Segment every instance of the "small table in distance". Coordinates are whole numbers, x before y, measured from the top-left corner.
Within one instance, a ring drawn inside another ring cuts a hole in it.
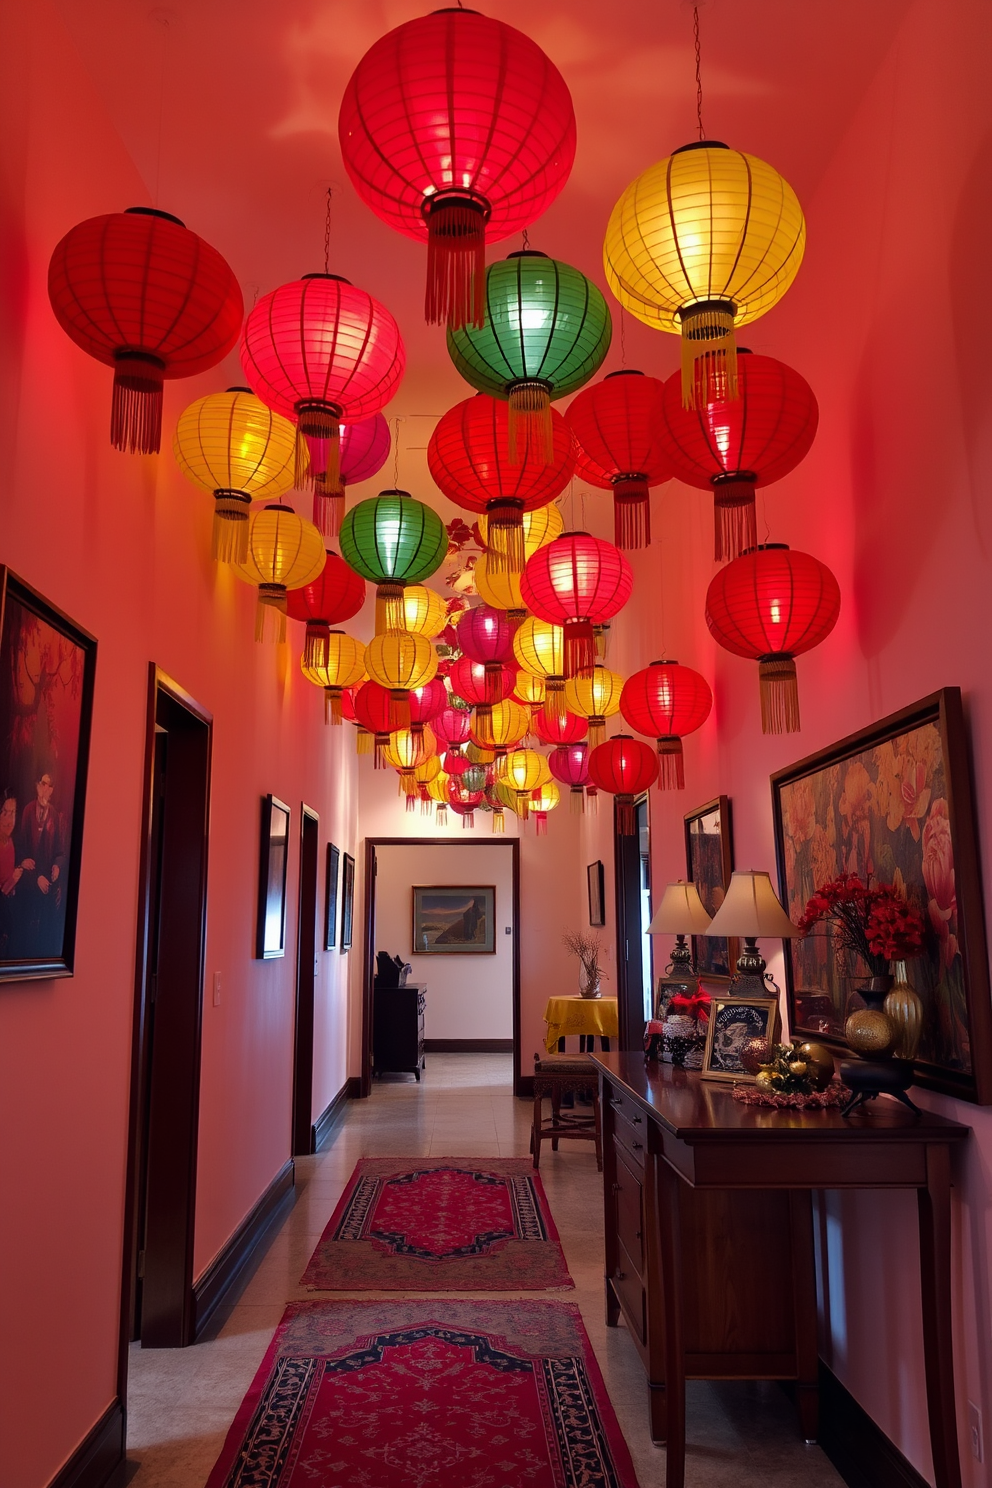
[[[576,995],[549,998],[544,1017],[547,1024],[546,1048],[549,1053],[564,1051],[564,1039],[569,1035],[578,1034],[580,1042],[580,1052],[593,1052],[595,1036],[599,1036],[604,1050],[609,1050],[609,1040],[618,1037],[618,1006],[616,997],[603,997],[596,999],[586,999]]]

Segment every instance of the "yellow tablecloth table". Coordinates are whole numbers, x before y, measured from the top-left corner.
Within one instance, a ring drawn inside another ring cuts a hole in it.
[[[559,1038],[574,1034],[581,1035],[590,1035],[614,1039],[618,1037],[617,997],[603,997],[599,999],[585,999],[575,995],[549,998],[544,1017],[548,1025],[546,1048],[548,1052],[555,1052]]]

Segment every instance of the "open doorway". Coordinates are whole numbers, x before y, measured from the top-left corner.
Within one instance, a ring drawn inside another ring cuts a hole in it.
[[[143,1347],[178,1347],[194,1341],[193,1259],[212,721],[210,715],[154,665],[150,677],[138,922],[126,1213],[122,1330],[127,1340],[140,1339]]]
[[[651,919],[650,828],[648,797],[644,796],[635,805],[635,831],[633,835],[622,835],[614,829],[615,859],[619,1048],[630,1051],[642,1048],[645,1021],[651,1016],[653,981],[652,940],[646,931]]]
[[[295,1023],[292,1139],[292,1155],[308,1155],[316,1151],[316,1136],[312,1120],[314,1035],[314,1009],[317,962],[316,931],[317,927],[319,822],[317,814],[304,804],[301,813],[296,1015]]]

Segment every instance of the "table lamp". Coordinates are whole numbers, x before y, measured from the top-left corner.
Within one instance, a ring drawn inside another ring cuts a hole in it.
[[[706,934],[712,919],[704,907],[694,883],[680,880],[667,885],[658,908],[647,929],[648,934],[673,933],[676,937],[666,975],[682,980],[696,978],[691,948],[686,942],[686,935]]]
[[[773,889],[767,872],[735,870],[724,900],[705,933],[711,936],[743,938],[744,948],[736,964],[736,973],[731,982],[732,989],[739,995],[767,995],[770,991],[777,994],[779,989],[766,971],[766,964],[756,944],[757,937],[792,938],[800,936],[799,928],[790,920]]]

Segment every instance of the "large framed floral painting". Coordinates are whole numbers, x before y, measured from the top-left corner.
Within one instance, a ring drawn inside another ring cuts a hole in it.
[[[992,1103],[992,1020],[985,928],[967,743],[960,690],[949,687],[771,776],[781,894],[791,918],[798,923],[812,894],[848,874],[871,886],[889,886],[923,917],[923,950],[905,962],[907,979],[924,1003],[924,1025],[916,1062],[916,1083],[985,1104]],[[803,938],[786,942],[786,972],[792,1031],[842,1045],[845,1019],[862,1002],[854,988],[867,973],[846,953],[831,929],[818,924]]]

